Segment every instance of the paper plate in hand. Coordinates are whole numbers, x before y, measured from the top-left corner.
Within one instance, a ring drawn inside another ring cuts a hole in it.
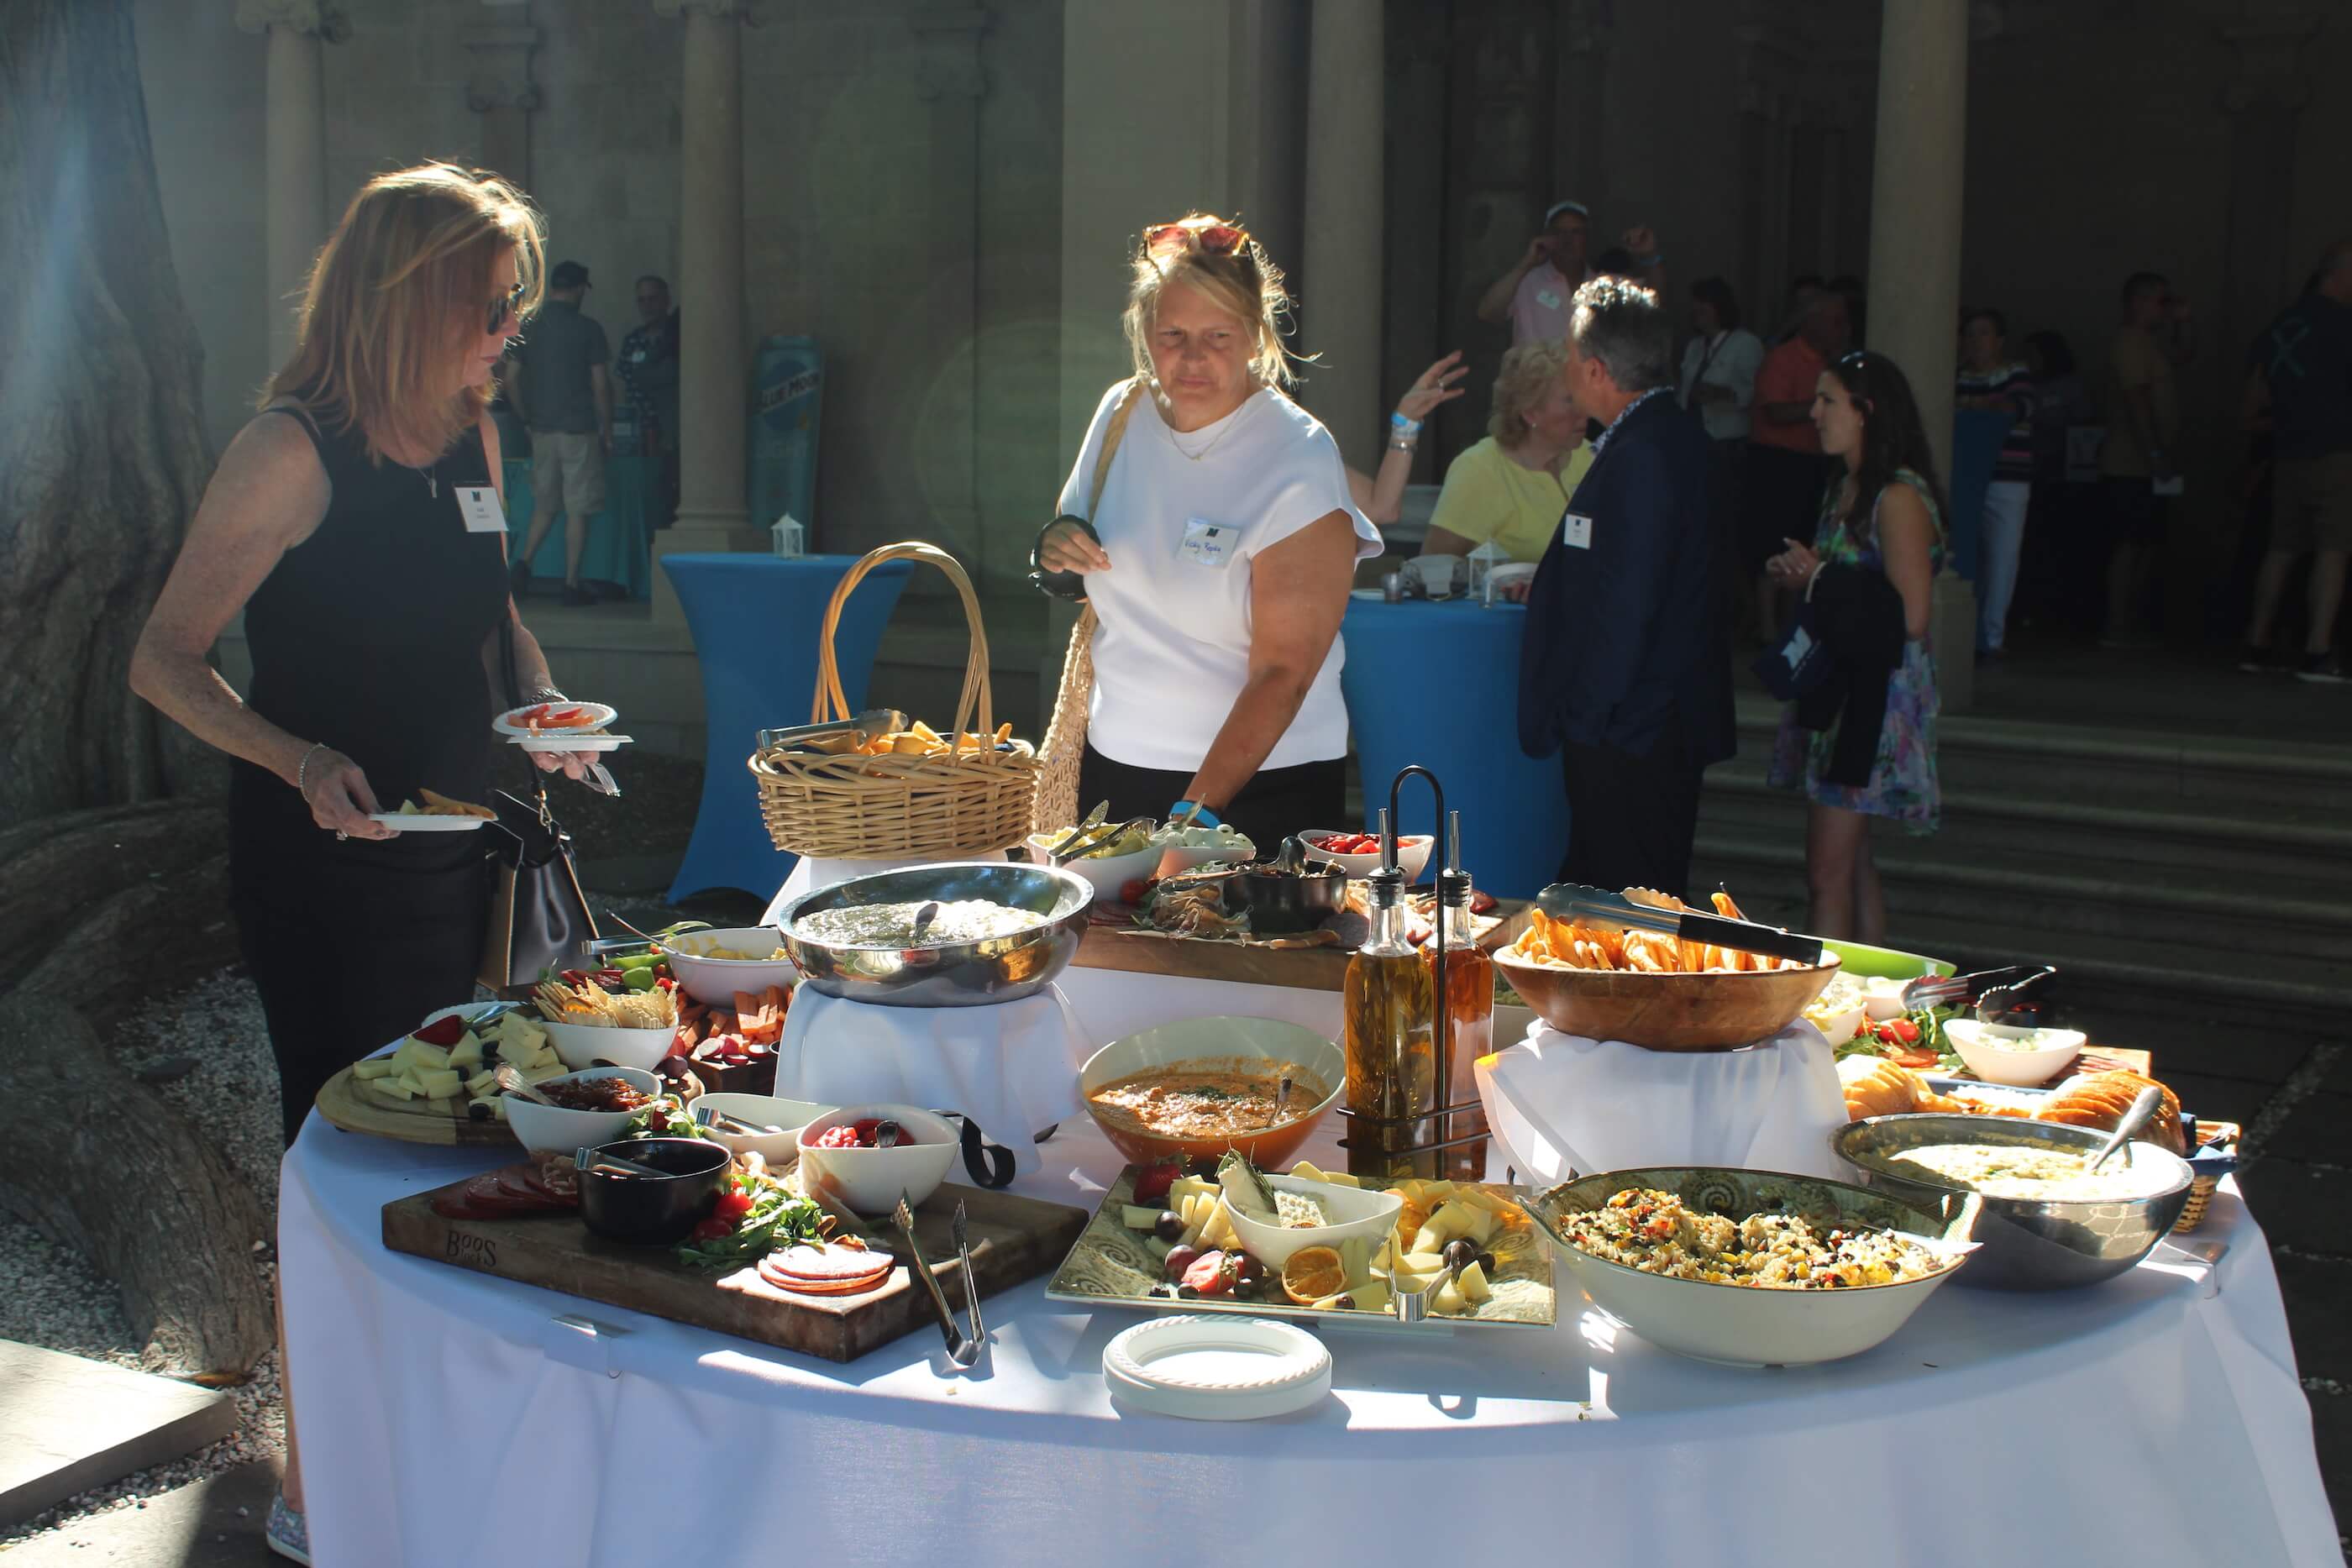
[[[508,742],[528,752],[540,753],[580,753],[613,751],[632,741],[634,737],[604,734],[579,734],[562,731],[550,731],[529,736],[512,736]]]
[[[478,830],[487,825],[490,819],[459,815],[386,812],[370,813],[369,820],[393,827],[403,831],[463,831]]]
[[[511,737],[570,734],[601,729],[617,721],[618,710],[607,705],[587,702],[536,703],[499,715],[493,721],[493,727],[500,734]],[[543,723],[534,729],[531,718],[549,713],[579,715],[575,721],[555,727]]]

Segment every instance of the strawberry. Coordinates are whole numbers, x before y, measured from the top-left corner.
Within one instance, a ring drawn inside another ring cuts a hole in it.
[[[1139,1206],[1149,1206],[1163,1203],[1174,1181],[1184,1173],[1181,1161],[1171,1159],[1154,1163],[1139,1171],[1135,1182],[1132,1202]]]
[[[454,1014],[415,1030],[411,1037],[422,1042],[445,1049],[456,1045],[465,1033],[467,1026],[465,1017]]]

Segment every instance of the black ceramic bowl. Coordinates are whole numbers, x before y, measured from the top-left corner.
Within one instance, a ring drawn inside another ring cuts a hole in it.
[[[653,1138],[624,1141],[600,1145],[592,1152],[651,1166],[667,1174],[657,1176],[610,1175],[585,1166],[578,1173],[582,1216],[590,1231],[614,1241],[635,1245],[664,1245],[681,1240],[713,1210],[722,1175],[731,1159],[730,1150],[717,1143],[695,1138]]]
[[[1347,879],[1345,870],[1328,862],[1310,859],[1303,874],[1286,874],[1258,869],[1241,870],[1224,881],[1223,896],[1229,914],[1247,914],[1254,936],[1297,934],[1315,928],[1344,907]]]

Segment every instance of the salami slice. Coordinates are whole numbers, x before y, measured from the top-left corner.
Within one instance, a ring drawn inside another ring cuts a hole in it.
[[[784,1273],[763,1261],[759,1271],[761,1279],[777,1289],[799,1294],[824,1296],[861,1293],[877,1288],[888,1279],[894,1264],[886,1259],[881,1266],[861,1276],[850,1276],[830,1280],[814,1280]]]
[[[771,1254],[762,1261],[761,1269],[789,1278],[816,1282],[862,1278],[887,1271],[896,1261],[887,1250],[872,1248],[854,1248],[832,1241],[819,1246],[799,1244]]]
[[[431,1206],[436,1214],[445,1218],[455,1220],[484,1219],[496,1217],[492,1212],[478,1208],[465,1201],[459,1194],[445,1193],[435,1197]]]

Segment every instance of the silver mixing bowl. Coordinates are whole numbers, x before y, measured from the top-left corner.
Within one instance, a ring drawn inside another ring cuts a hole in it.
[[[2149,1160],[2177,1167],[2161,1188],[2147,1197],[2095,1202],[2036,1200],[1985,1196],[1974,1239],[1982,1245],[1956,1282],[1969,1287],[2026,1291],[2071,1288],[2100,1282],[2135,1267],[2170,1230],[2187,1204],[2193,1174],[2186,1161],[2152,1144],[2134,1143],[2130,1152],[2135,1164]],[[1838,1155],[1862,1173],[1864,1183],[1915,1203],[1929,1204],[1961,1188],[1889,1173],[1885,1165],[1911,1148],[1947,1144],[1978,1144],[2088,1154],[2101,1146],[2109,1134],[2091,1129],[2006,1117],[1935,1113],[1912,1113],[1864,1118],[1833,1132],[1831,1142]]]
[[[929,1008],[992,1005],[1030,996],[1052,982],[1074,960],[1095,893],[1086,879],[1066,869],[1000,862],[950,862],[871,874],[808,893],[784,907],[778,921],[782,940],[809,986],[816,993],[879,1005]],[[956,944],[909,947],[852,946],[814,940],[798,935],[797,923],[803,915],[854,904],[982,899],[1045,915],[1046,924],[1012,936]]]

